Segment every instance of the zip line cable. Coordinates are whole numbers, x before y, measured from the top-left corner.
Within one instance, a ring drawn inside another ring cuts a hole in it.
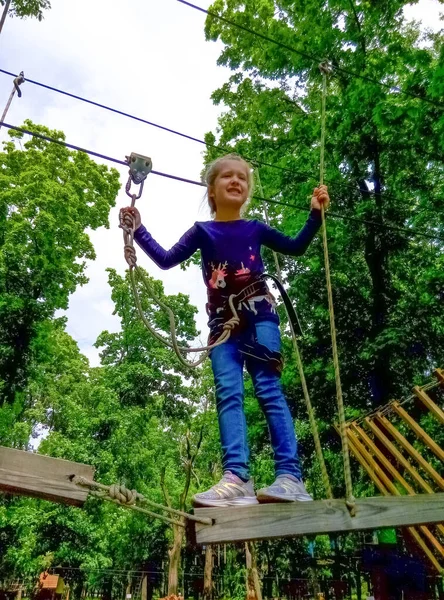
[[[232,152],[234,149],[210,143],[196,137],[153,122],[126,112],[60,89],[38,81],[27,78],[26,82],[80,101],[131,119],[183,138],[198,143],[207,147],[226,152]],[[311,173],[306,172],[266,162],[253,158],[245,156],[247,160],[258,165],[271,168],[294,175],[299,175],[315,181]],[[354,191],[358,191],[356,185],[343,182],[334,182],[334,185],[353,189]],[[16,77],[13,73],[0,68],[0,73],[13,77]],[[374,194],[370,190],[368,194]]]
[[[444,243],[444,237],[403,227],[376,222],[340,214],[328,211],[329,218],[334,218],[357,223],[380,229],[385,229],[411,236],[419,237]],[[127,162],[82,147],[35,132],[0,121],[0,127],[4,126],[9,129],[52,143],[77,151],[83,152],[89,155],[117,164],[128,167]],[[173,180],[197,186],[206,188],[206,184],[202,182],[154,170],[150,171],[154,175]],[[296,205],[297,204],[288,203],[270,198],[263,198],[254,194],[253,198],[260,201],[282,206],[304,212],[309,212],[309,208]]]
[[[120,110],[49,85],[27,78],[26,82],[80,101],[131,119],[194,142],[198,143],[207,147],[226,152],[233,152],[233,149],[216,144],[212,144],[196,137],[153,122]],[[311,173],[263,161],[258,159],[245,156],[245,159],[255,165],[271,168],[282,172],[300,176],[316,182]],[[347,188],[356,192],[362,193],[357,184],[353,184],[344,182],[325,179],[326,183],[330,184],[335,187]],[[384,196],[389,199],[400,202],[398,198],[384,191]],[[444,162],[444,157],[434,156],[430,155],[431,160],[435,160],[442,163]],[[15,74],[0,68],[1,73],[15,78]],[[365,190],[365,194],[372,196],[376,195],[374,190]]]
[[[326,60],[278,41],[260,32],[251,29],[245,26],[235,22],[212,11],[203,8],[185,0],[176,0],[179,2],[198,11],[204,13],[229,25],[251,34],[266,41],[276,45],[292,53],[318,64]],[[391,91],[395,91],[403,95],[420,100],[444,111],[444,104],[426,97],[404,90],[398,86],[385,83],[366,75],[335,65],[330,65],[333,70],[350,76],[364,80]]]

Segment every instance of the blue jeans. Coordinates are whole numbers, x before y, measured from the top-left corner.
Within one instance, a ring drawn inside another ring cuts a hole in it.
[[[245,481],[249,479],[249,452],[246,421],[243,405],[244,397],[243,367],[245,359],[239,350],[239,345],[243,338],[231,338],[225,343],[213,349],[210,354],[216,389],[216,402],[223,455],[223,468],[230,471]],[[274,454],[276,475],[289,474],[301,479],[301,468],[292,418],[283,393],[279,376],[263,363],[249,358],[245,363],[253,381],[255,393],[267,420]],[[255,324],[257,341],[271,350],[279,352],[281,343],[279,325],[272,321],[260,321]]]

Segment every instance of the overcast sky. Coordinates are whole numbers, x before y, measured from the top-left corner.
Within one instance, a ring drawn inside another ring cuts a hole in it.
[[[173,0],[75,0],[52,0],[53,7],[42,22],[8,18],[0,38],[0,67],[15,73],[23,70],[29,78],[60,88],[202,139],[206,132],[215,128],[221,108],[212,106],[210,94],[228,79],[229,71],[216,65],[221,46],[204,40],[204,15]],[[156,170],[193,179],[200,178],[203,146],[126,118],[25,83],[22,87],[23,98],[15,98],[6,122],[20,126],[26,118],[54,129],[64,130],[68,142],[121,159],[132,151],[151,156]],[[88,268],[90,283],[79,289],[71,298],[68,313],[68,330],[93,365],[98,364],[98,353],[92,346],[101,330],[118,330],[118,319],[112,316],[113,309],[105,269],[111,267],[123,274],[126,266],[122,251],[122,233],[118,226],[118,209],[128,203],[122,190],[110,217],[110,229],[102,229],[90,234],[98,257]],[[138,201],[144,223],[156,239],[169,248],[196,220],[206,220],[210,216],[202,205],[203,189],[150,175],[142,199]],[[198,326],[206,337],[205,291],[199,270],[196,266],[185,273],[178,268],[167,272],[161,271],[143,255],[139,260],[153,276],[162,279],[168,294],[183,292],[199,307]],[[425,26],[436,27],[441,6],[437,0],[421,0],[407,15],[422,20]],[[12,79],[0,73],[0,108],[4,106],[12,88]],[[208,9],[211,0],[196,0],[196,4]],[[127,182],[126,168],[120,167],[121,181]],[[0,141],[6,138],[6,130],[1,130]]]

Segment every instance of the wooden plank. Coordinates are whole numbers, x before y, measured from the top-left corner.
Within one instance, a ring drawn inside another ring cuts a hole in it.
[[[441,424],[444,424],[444,413],[442,410],[420,387],[416,386],[414,390],[415,395],[419,398],[424,405],[437,419]]]
[[[379,413],[374,420],[378,421],[391,435],[398,443],[427,473],[435,482],[439,487],[440,489],[444,491],[444,480],[434,468],[428,462],[408,441],[393,425],[386,417]]]
[[[418,438],[422,440],[439,459],[444,462],[444,451],[440,447],[416,422],[400,405],[398,402],[394,402],[390,405],[396,413],[397,413],[412,430]]]
[[[82,476],[90,480],[94,478],[94,467],[69,461],[0,446],[0,491],[9,493],[41,498],[55,502],[80,506],[85,502],[88,494],[87,489],[82,488],[71,481],[73,476]]]
[[[196,532],[197,542],[201,544],[234,542],[275,538],[348,532],[391,527],[405,527],[430,523],[444,522],[444,493],[399,497],[386,497],[364,498],[356,500],[356,517],[351,517],[344,500],[325,500],[310,502],[280,503],[226,508],[203,508],[195,509],[196,515],[213,519],[213,525],[196,524]]]

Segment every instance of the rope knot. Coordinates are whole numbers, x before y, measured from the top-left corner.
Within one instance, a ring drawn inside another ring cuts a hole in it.
[[[122,505],[135,505],[137,497],[137,492],[134,490],[130,490],[122,485],[113,484],[109,488],[108,492],[109,496],[113,501],[117,502]]]
[[[128,244],[124,244],[124,253],[125,259],[129,266],[131,268],[135,267],[137,263],[137,258],[135,249],[132,245]]]
[[[233,316],[232,318],[225,322],[223,326],[223,330],[225,331],[229,330],[230,331],[234,330],[240,324],[240,320],[238,316]]]
[[[354,497],[352,496],[346,500],[346,505],[350,513],[351,518],[356,516],[356,501]]]

